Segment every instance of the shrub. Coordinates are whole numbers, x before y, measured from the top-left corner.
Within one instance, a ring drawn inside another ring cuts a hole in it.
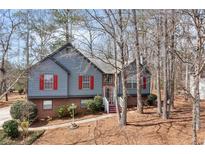
[[[63,106],[60,106],[56,109],[56,113],[59,118],[68,117],[69,115],[69,111],[68,110],[69,106],[67,105],[61,105]]]
[[[26,138],[28,134],[29,122],[30,121],[25,120],[21,122],[20,121],[20,126],[22,130],[24,138],[25,136]]]
[[[100,96],[95,96],[94,98],[94,102],[95,100],[97,110],[99,111],[103,110],[103,98]]]
[[[103,104],[103,102],[101,96],[95,96],[94,100],[89,100],[85,103],[87,110],[91,111],[93,113],[97,112],[102,110]]]
[[[18,92],[20,95],[23,94],[24,90],[25,89],[21,88],[17,90],[19,91]]]
[[[147,99],[148,105],[155,105],[155,104],[157,97],[155,94],[150,94]]]
[[[5,122],[4,121],[3,128],[4,131],[7,135],[8,136],[12,138],[17,138],[19,136],[18,125],[17,121],[13,120],[9,120]]]
[[[13,119],[20,119],[21,117],[21,111],[23,102],[19,101],[18,101],[12,105],[10,109],[10,114]]]
[[[34,103],[30,102],[27,102],[19,101],[15,103],[11,106],[10,113],[11,117],[14,119],[16,119],[21,121],[28,120],[30,124],[31,123],[36,120],[37,116],[37,107]]]
[[[94,100],[89,100],[85,102],[85,103],[87,110],[88,110],[93,113],[97,112],[96,104]]]
[[[75,104],[71,104],[67,109],[69,113],[70,117],[73,117],[73,109],[74,111],[74,116],[77,115],[77,109],[76,111],[77,107]]]

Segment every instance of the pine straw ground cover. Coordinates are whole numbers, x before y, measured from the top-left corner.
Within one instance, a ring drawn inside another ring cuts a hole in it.
[[[192,144],[192,127],[191,129],[192,122],[192,104],[188,102],[184,102],[182,97],[177,97],[175,100],[175,108],[171,115],[171,119],[166,120],[162,120],[156,113],[156,108],[150,107],[145,107],[145,113],[141,115],[136,113],[136,111],[128,111],[128,121],[127,126],[121,129],[118,126],[117,117],[109,118],[95,122],[89,123],[81,124],[78,129],[72,130],[68,128],[61,128],[52,130],[48,130],[38,139],[33,144],[94,144],[149,144]],[[203,144],[205,137],[205,102],[202,102],[201,107],[201,128],[198,134],[198,143]]]

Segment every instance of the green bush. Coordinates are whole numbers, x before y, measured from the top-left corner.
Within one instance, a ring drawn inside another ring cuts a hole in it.
[[[96,107],[98,110],[99,111],[103,110],[103,98],[100,96],[96,96],[95,95],[94,100],[96,104]]]
[[[8,136],[12,138],[17,138],[19,135],[18,125],[17,121],[13,120],[9,120],[5,122],[4,121],[3,128],[4,131],[7,135]]]
[[[97,109],[96,104],[94,100],[89,100],[85,102],[85,105],[87,109],[88,110],[93,113],[97,112]]]
[[[33,103],[31,102],[27,102],[19,101],[15,103],[11,106],[10,113],[11,117],[14,119],[21,120],[19,121],[28,120],[30,124],[31,123],[36,120],[37,116],[37,106]]]
[[[23,102],[19,101],[18,101],[12,105],[10,109],[10,114],[13,119],[20,119],[21,117],[21,113]]]
[[[155,105],[155,103],[157,99],[157,95],[153,94],[150,94],[147,99],[148,105]]]
[[[85,103],[87,110],[88,110],[93,113],[97,112],[102,110],[103,104],[102,97],[100,96],[95,96],[94,100],[89,100]]]
[[[77,109],[76,111],[77,107],[74,103],[73,105],[70,105],[67,109],[71,118],[73,115],[73,109],[74,111],[74,116],[77,115]]]
[[[69,111],[68,110],[69,106],[67,105],[61,105],[63,106],[60,106],[56,109],[56,113],[59,118],[68,117],[69,115]]]
[[[62,105],[58,107],[55,111],[58,117],[61,118],[68,117],[72,117],[72,113],[73,115],[72,111],[74,108],[75,113],[74,111],[74,115],[77,115],[77,109],[76,111],[77,106],[73,105]]]

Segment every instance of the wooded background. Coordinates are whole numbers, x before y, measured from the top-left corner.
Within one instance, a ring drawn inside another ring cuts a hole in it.
[[[197,130],[200,129],[200,110],[199,81],[203,73],[205,62],[204,46],[205,36],[205,10],[0,10],[0,100],[5,96],[8,101],[8,92],[13,88],[22,88],[26,91],[28,68],[48,55],[67,42],[71,42],[77,48],[90,56],[97,58],[115,67],[115,76],[117,76],[117,72],[121,71],[123,94],[122,98],[123,102],[120,107],[117,97],[117,88],[115,88],[115,101],[117,105],[119,121],[120,126],[126,126],[127,110],[127,100],[126,77],[125,68],[129,62],[136,60],[137,102],[137,111],[143,115],[143,106],[140,88],[140,81],[142,74],[142,70],[146,67],[151,71],[152,77],[152,89],[156,89],[157,93],[157,112],[163,119],[167,119],[171,117],[171,112],[174,107],[174,96],[178,94],[183,94],[185,99],[192,102],[193,106],[192,117],[193,115],[193,144],[197,144]],[[190,95],[190,75],[193,75],[194,85],[194,94]],[[139,64],[143,61],[142,68]],[[121,114],[119,109],[121,106],[122,109]],[[117,80],[114,85],[117,87]]]

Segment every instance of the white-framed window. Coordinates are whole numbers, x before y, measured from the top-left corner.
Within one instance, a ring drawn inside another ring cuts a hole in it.
[[[52,90],[53,88],[53,84],[54,80],[53,77],[54,79],[53,74],[44,74],[44,89],[47,90]]]
[[[136,79],[133,75],[133,77],[128,78],[127,83],[127,88],[130,89],[136,89]]]
[[[82,76],[82,88],[90,88],[90,76],[86,75],[84,76]]]
[[[53,108],[52,101],[53,100],[44,100],[43,103],[43,109],[45,110],[52,109]]]
[[[92,100],[90,99],[82,99],[80,103],[80,107],[83,108],[87,107],[85,106],[87,105],[85,105],[87,101]]]

